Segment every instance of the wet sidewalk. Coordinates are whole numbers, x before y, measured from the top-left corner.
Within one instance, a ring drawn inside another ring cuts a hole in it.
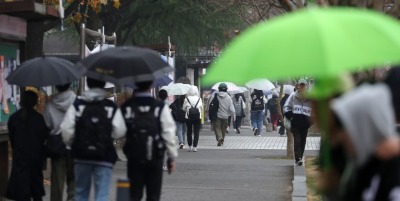
[[[218,148],[213,132],[209,129],[203,128],[200,134],[198,152],[189,152],[186,150],[179,150],[179,156],[177,160],[177,169],[172,175],[164,174],[162,197],[162,201],[226,201],[236,201],[251,200],[258,201],[272,200],[277,201],[302,200],[306,200],[305,176],[304,167],[297,167],[293,165],[293,160],[286,159],[286,136],[282,137],[276,132],[263,132],[261,137],[256,137],[249,128],[243,128],[241,134],[237,134],[232,130],[226,136],[224,145]],[[116,183],[117,179],[126,177],[126,159],[120,149],[118,153],[122,161],[118,161],[114,168],[112,178],[113,176],[110,192],[110,201],[116,200]],[[305,155],[316,155],[319,147],[319,137],[308,137],[307,142]],[[44,201],[49,200],[50,188],[47,184],[46,189],[47,194],[44,198]]]

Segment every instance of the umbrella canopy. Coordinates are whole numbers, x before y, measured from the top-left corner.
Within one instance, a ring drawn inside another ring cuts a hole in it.
[[[271,82],[267,79],[255,79],[246,83],[245,86],[247,86],[249,88],[261,90],[265,91],[269,91],[275,88],[275,87],[272,82]]]
[[[232,91],[229,93],[231,94],[235,95],[233,94],[243,93],[249,90],[245,87],[240,87],[239,85],[238,90]]]
[[[291,85],[283,85],[283,93],[285,94],[289,94],[289,95],[293,93],[294,91],[294,89],[295,87]],[[280,85],[277,89],[276,87],[276,92],[278,92],[279,94],[280,90]]]
[[[29,86],[41,87],[45,86],[56,85],[61,85],[65,84],[70,83],[77,80],[85,73],[86,69],[75,65],[71,62],[67,60],[61,58],[51,57],[38,57],[31,59],[24,62],[14,71],[6,78],[7,82],[11,84],[17,85],[22,87]]]
[[[164,75],[158,78],[154,81],[152,86],[155,87],[160,87],[165,86],[169,84],[173,81],[168,75]]]
[[[186,95],[191,87],[192,86],[188,84],[176,83],[170,83],[169,85],[165,86],[164,86],[160,89],[165,89],[167,91],[168,95]]]
[[[169,72],[173,71],[173,68],[168,65],[165,61],[163,61],[157,52],[149,49],[136,47],[116,47],[97,53],[91,55],[84,59],[79,65],[87,68],[86,76],[97,79],[123,85],[130,84],[135,82],[150,81],[154,80],[164,75]]]
[[[215,84],[212,87],[212,89],[218,91],[218,88],[221,83],[225,83],[227,86],[227,91],[229,92],[238,91],[239,89],[239,87],[235,84],[231,82],[219,82]]]
[[[355,71],[361,69],[371,68],[375,66],[389,63],[400,63],[400,38],[397,33],[400,33],[400,23],[389,16],[373,11],[364,9],[337,7],[335,8],[318,8],[306,9],[283,15],[257,25],[237,37],[223,52],[218,60],[214,62],[202,80],[204,84],[211,84],[222,79],[241,84],[253,79],[265,77],[269,79],[283,79],[292,76],[298,76],[307,75],[315,77],[329,75],[335,75],[344,71]]]

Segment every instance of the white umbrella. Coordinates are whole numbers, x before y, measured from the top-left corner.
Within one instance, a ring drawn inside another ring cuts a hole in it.
[[[289,94],[289,95],[294,92],[294,89],[295,87],[291,85],[283,85],[283,93],[285,94]],[[280,91],[280,88],[279,86],[276,90],[279,94]]]
[[[230,92],[232,94],[244,93],[245,92],[249,90],[245,87],[238,87],[238,90]]]
[[[183,95],[187,94],[189,90],[191,87],[192,86],[188,84],[176,83],[170,83],[169,85],[161,87],[161,89],[165,89],[167,91],[168,95]]]
[[[249,88],[261,90],[266,91],[274,89],[275,87],[272,82],[271,82],[267,79],[255,79],[246,83],[245,86],[249,87]]]
[[[238,91],[239,89],[239,87],[235,84],[231,82],[219,82],[215,84],[214,84],[212,88],[213,90],[217,90],[218,92],[218,88],[221,83],[225,83],[227,86],[227,91],[229,92]]]

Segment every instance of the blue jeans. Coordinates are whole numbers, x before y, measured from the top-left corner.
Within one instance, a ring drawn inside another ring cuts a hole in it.
[[[186,123],[184,122],[180,122],[176,121],[176,128],[177,126],[176,135],[178,136],[179,144],[185,144],[185,139],[187,127],[186,128]]]
[[[259,111],[251,111],[251,117],[252,127],[254,128],[258,128],[259,134],[262,130],[263,122],[263,111],[261,110]]]
[[[109,201],[109,194],[110,186],[111,182],[112,168],[103,166],[89,164],[75,163],[74,167],[75,169],[75,181],[76,185],[75,192],[75,201],[88,201],[90,193],[92,177],[93,177],[94,183],[95,197],[95,201]]]

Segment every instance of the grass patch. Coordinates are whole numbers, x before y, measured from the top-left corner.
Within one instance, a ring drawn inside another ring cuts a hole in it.
[[[307,191],[307,200],[310,201],[322,201],[322,198],[317,189],[318,185],[320,182],[320,178],[321,174],[319,170],[319,161],[317,157],[306,157],[305,160],[306,177]]]
[[[265,156],[263,157],[257,157],[257,159],[267,159],[282,160],[287,160],[289,159],[285,156],[275,156],[273,157],[269,156]]]

